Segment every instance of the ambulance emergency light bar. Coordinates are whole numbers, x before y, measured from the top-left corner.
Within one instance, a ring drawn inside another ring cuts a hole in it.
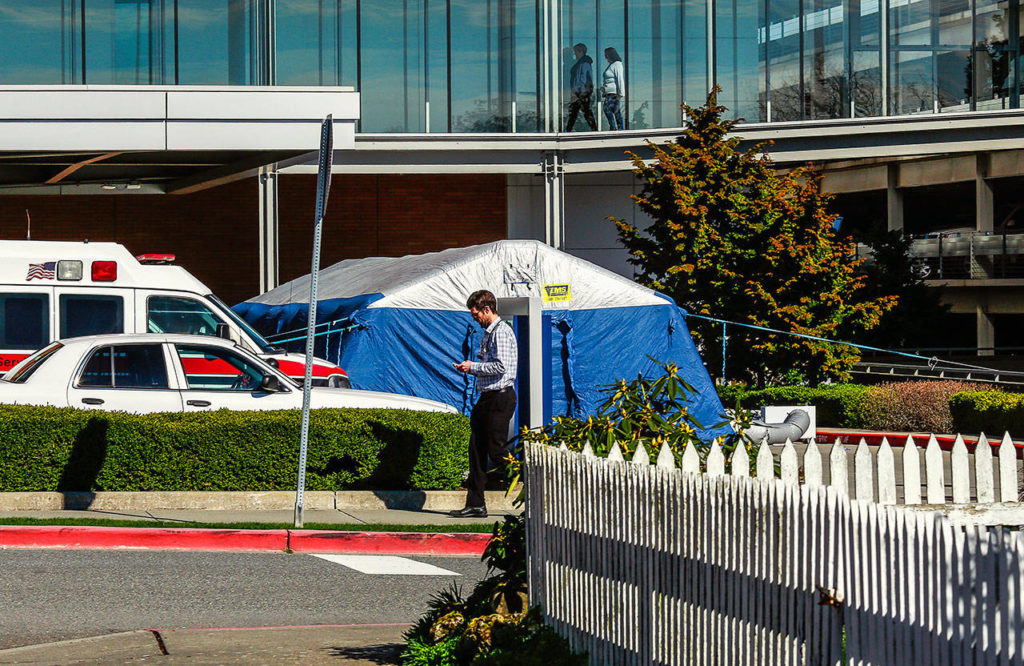
[[[83,260],[61,260],[56,262],[55,278],[61,281],[79,281],[83,279]],[[91,262],[91,278],[93,282],[112,282],[117,280],[118,271],[117,262],[108,260],[99,260]],[[173,254],[142,254],[135,257],[143,265],[168,265],[174,262],[177,257]],[[52,264],[48,267],[44,264],[38,265],[39,270],[53,270]]]
[[[55,277],[62,281],[80,281],[83,277],[83,262],[79,260],[61,260],[56,263]],[[111,282],[117,280],[117,261],[92,261],[91,266],[91,279],[95,282]]]

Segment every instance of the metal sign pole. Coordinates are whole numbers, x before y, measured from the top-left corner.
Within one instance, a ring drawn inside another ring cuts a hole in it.
[[[328,115],[322,123],[321,139],[319,152],[314,239],[310,285],[305,356],[305,374],[303,386],[303,402],[298,469],[298,476],[294,517],[294,527],[301,528],[303,524],[304,490],[309,428],[309,417],[311,397],[312,365],[315,339],[314,335],[317,315],[317,291],[323,221],[330,187],[333,147],[333,130],[332,115]]]

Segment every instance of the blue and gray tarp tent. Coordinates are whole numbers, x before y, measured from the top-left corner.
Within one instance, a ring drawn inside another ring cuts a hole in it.
[[[599,389],[620,378],[633,379],[639,374],[654,375],[660,370],[648,357],[680,365],[685,380],[697,390],[691,412],[703,426],[702,439],[732,433],[728,426],[712,428],[722,420],[723,408],[690,336],[681,311],[672,300],[601,267],[533,240],[508,240],[414,256],[346,260],[321,270],[318,286],[317,355],[338,364],[348,372],[354,388],[402,393],[449,403],[468,413],[476,399],[474,380],[453,370],[452,363],[474,357],[482,332],[464,307],[468,295],[478,289],[490,289],[497,297],[536,296],[543,298],[545,369],[551,373],[545,385],[545,422],[555,415],[588,416],[605,400]],[[310,279],[307,274],[233,308],[261,333],[297,351],[303,349]],[[526,349],[522,348],[519,362],[525,365]]]

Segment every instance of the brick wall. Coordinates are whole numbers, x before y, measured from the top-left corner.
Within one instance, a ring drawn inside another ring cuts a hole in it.
[[[25,239],[27,208],[32,216],[32,239],[111,241],[122,243],[134,254],[164,252],[176,254],[178,262],[230,304],[258,294],[258,198],[255,178],[188,195],[0,196],[0,239]],[[360,176],[334,176],[327,210],[321,266],[326,266],[346,258],[413,254],[497,240],[506,237],[505,181],[503,176]],[[281,263],[282,282],[309,272],[316,176],[296,175],[280,177]]]
[[[505,177],[492,175],[337,175],[332,180],[325,222],[321,266],[327,266],[345,259],[372,256],[400,256],[488,242],[506,238],[507,215]],[[308,273],[310,268],[316,181],[315,176],[282,176],[279,204],[281,220],[281,247],[280,266],[282,283]]]

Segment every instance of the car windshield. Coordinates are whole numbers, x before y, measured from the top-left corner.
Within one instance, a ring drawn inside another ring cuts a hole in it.
[[[63,346],[60,342],[54,342],[26,358],[5,375],[3,381],[14,383],[24,383],[42,364],[47,359],[55,352]]]
[[[206,297],[217,306],[222,312],[226,316],[246,333],[259,348],[262,353],[272,353],[279,350],[272,345],[257,332],[228,306],[215,295],[210,294]]]

